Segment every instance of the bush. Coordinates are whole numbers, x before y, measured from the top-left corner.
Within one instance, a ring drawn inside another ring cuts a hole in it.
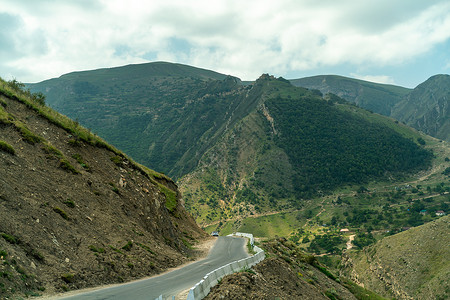
[[[0,250],[0,257],[3,257],[4,258],[8,256],[7,252],[3,250]]]
[[[54,211],[60,215],[62,217],[67,220],[70,220],[69,216],[61,209],[58,207],[54,207],[53,210]]]
[[[130,251],[133,245],[133,244],[130,240],[126,245],[121,248],[126,251]]]
[[[7,143],[1,140],[0,141],[0,150],[1,150],[10,154],[15,155],[15,151],[13,147]]]
[[[72,283],[74,280],[74,275],[69,273],[67,274],[63,274],[61,277],[62,280],[67,283]]]
[[[74,174],[78,174],[79,173],[66,159],[62,158],[60,161],[59,167],[68,172],[70,172]]]
[[[17,244],[18,242],[17,238],[11,235],[4,233],[1,234],[1,235],[8,243],[13,244]]]
[[[105,251],[105,249],[103,248],[97,248],[93,245],[90,245],[89,248],[92,252],[99,253],[104,253]]]
[[[75,206],[75,205],[74,201],[73,201],[69,199],[66,201],[64,201],[64,204],[70,208],[74,208]]]

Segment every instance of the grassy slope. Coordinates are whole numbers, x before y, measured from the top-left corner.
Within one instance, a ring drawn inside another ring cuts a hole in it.
[[[278,130],[276,118],[273,125],[267,120],[274,116],[267,106],[260,106],[234,127],[212,148],[203,156],[198,169],[181,180],[180,187],[184,193],[188,208],[203,226],[207,226],[207,230],[221,229],[226,233],[237,230],[246,229],[254,230],[261,236],[287,235],[305,223],[305,216],[309,210],[315,215],[321,211],[320,203],[331,206],[332,196],[323,199],[319,198],[300,202],[297,208],[292,206],[293,192],[292,179],[294,172],[289,156],[274,141],[274,131]],[[390,128],[409,139],[417,140],[421,135],[405,126],[397,124],[391,119],[374,114],[350,105],[335,105],[336,109],[373,123]],[[278,96],[295,98],[296,93],[305,93],[294,88],[286,88],[286,84],[281,81],[272,81],[267,93],[262,96],[265,100]],[[266,217],[267,212],[274,211],[280,211],[288,209],[288,214],[276,214]],[[323,213],[327,224],[334,213]],[[346,193],[353,194],[358,186],[347,188]],[[333,208],[342,217],[342,212],[349,208]],[[381,207],[384,203],[388,203],[385,197],[376,207]],[[280,224],[280,226],[267,226],[267,219],[271,220],[270,224]],[[393,185],[392,178],[384,184]],[[342,193],[340,187],[335,193]],[[434,140],[426,138],[431,144]],[[355,202],[362,201],[355,197]],[[375,196],[381,199],[383,195]]]
[[[403,299],[409,297],[416,299],[447,299],[450,295],[450,286],[448,280],[450,273],[450,263],[448,259],[450,253],[449,240],[450,217],[447,216],[426,224],[386,238],[360,252],[349,253],[350,258],[347,262],[347,271],[355,275],[354,279],[362,283],[368,288],[388,297]]]
[[[72,73],[30,86],[32,91],[40,91],[46,93],[48,104],[60,112],[78,121],[83,125],[93,130],[117,147],[129,154],[138,161],[175,177],[186,173],[197,164],[198,157],[222,127],[239,117],[239,108],[233,93],[240,85],[238,80],[215,72],[183,65],[167,63],[151,63],[116,68]]]

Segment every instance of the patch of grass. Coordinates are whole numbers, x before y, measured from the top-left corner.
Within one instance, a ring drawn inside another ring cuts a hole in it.
[[[342,284],[359,300],[386,300],[387,298],[382,297],[375,293],[362,287],[351,281],[347,279],[343,279],[345,280],[342,280]]]
[[[115,185],[114,183],[110,183],[108,184],[112,187],[112,191],[119,195],[120,195],[120,191],[119,190]]]
[[[331,279],[336,281],[338,278],[334,275],[326,268],[322,266],[317,263],[315,266],[315,267],[328,277]]]
[[[15,155],[15,151],[13,147],[4,141],[0,140],[0,150],[1,150],[10,154]]]
[[[0,106],[0,124],[4,124],[6,125],[11,124],[11,122],[13,119],[11,115],[7,112],[6,112],[2,106]]]
[[[105,253],[105,249],[103,248],[97,248],[93,245],[90,245],[89,248],[92,252],[97,253]]]
[[[72,159],[73,157],[81,166],[82,167],[86,170],[89,171],[90,169],[89,165],[84,161],[80,154],[76,154],[72,155]]]
[[[41,253],[34,249],[32,249],[29,253],[31,256],[39,261],[44,261],[44,257]]]
[[[63,156],[63,154],[56,148],[52,145],[50,143],[46,142],[44,145],[44,151],[48,154],[53,155],[57,157],[62,158]]]
[[[67,143],[72,146],[74,147],[78,147],[82,145],[81,144],[80,140],[73,138],[71,139],[69,139]]]
[[[334,300],[339,300],[341,299],[337,293],[334,289],[330,289],[326,291],[325,290],[325,294],[329,299]]]
[[[66,220],[70,220],[70,219],[66,212],[65,212],[61,209],[59,207],[55,207],[54,206],[53,211],[57,213]]]
[[[177,196],[176,192],[165,186],[161,184],[159,184],[159,188],[161,192],[165,195],[166,200],[165,205],[169,212],[174,212],[175,208],[176,210],[177,202]]]
[[[75,204],[74,201],[73,201],[69,199],[63,202],[63,203],[70,208],[75,208]]]
[[[5,233],[1,233],[1,235],[8,243],[12,244],[16,244],[18,243],[18,239],[15,237],[11,235]]]
[[[63,158],[60,159],[59,167],[66,171],[71,173],[74,174],[79,174],[79,173],[70,163],[67,159]]]
[[[245,267],[239,272],[247,272],[252,274],[256,274],[256,272],[250,268],[246,267]]]
[[[122,157],[118,155],[117,155],[115,156],[114,156],[110,158],[112,162],[118,166],[123,166],[123,157]]]
[[[185,239],[181,239],[183,243],[187,248],[192,249],[193,249],[193,245],[186,240]]]
[[[8,255],[8,253],[4,250],[0,250],[0,257],[6,258]]]
[[[62,280],[67,283],[71,283],[74,282],[74,276],[75,278],[74,274],[68,273],[67,274],[63,274],[61,277]]]
[[[126,251],[130,251],[133,245],[134,244],[130,241],[128,241],[128,243],[121,248]]]
[[[15,124],[16,127],[22,136],[25,141],[32,145],[33,145],[42,141],[43,139],[40,137],[36,135],[25,126],[26,125],[18,121],[16,121]]]
[[[120,254],[125,255],[122,251],[110,245],[108,246],[114,251]]]
[[[154,255],[155,255],[155,252],[152,251],[149,246],[142,244],[138,243],[137,245],[141,247],[150,253]]]

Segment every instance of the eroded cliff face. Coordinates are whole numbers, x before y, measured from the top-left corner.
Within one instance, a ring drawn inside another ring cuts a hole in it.
[[[3,82],[0,107],[0,139],[2,146],[0,152],[0,268],[1,298],[16,295],[51,293],[110,283],[117,283],[152,275],[183,263],[195,257],[196,253],[190,246],[206,236],[183,207],[181,196],[175,183],[169,178],[139,165],[74,122],[57,114],[46,107],[38,105],[24,95],[12,93]]]
[[[377,243],[359,252],[350,252],[343,256],[343,273],[359,284],[384,296],[399,299],[445,299],[449,297],[449,287],[448,278],[450,271],[450,264],[448,260],[450,253],[449,245],[450,239],[448,234],[450,227],[450,217],[446,216],[429,223],[383,239]]]

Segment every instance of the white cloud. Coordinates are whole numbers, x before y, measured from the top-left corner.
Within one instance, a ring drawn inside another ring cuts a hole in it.
[[[354,78],[372,82],[380,83],[385,84],[395,84],[394,80],[391,76],[385,75],[363,75],[355,73],[351,73],[350,75]]]
[[[436,45],[450,39],[450,4],[445,1],[380,0],[375,2],[350,0],[336,1],[290,0],[268,1],[206,1],[154,0],[145,2],[136,0],[64,1],[24,1],[4,0],[0,9],[0,22],[3,12],[22,20],[16,27],[13,52],[6,61],[0,61],[1,76],[15,73],[21,81],[38,81],[76,70],[91,69],[143,62],[149,60],[166,60],[189,64],[239,76],[243,79],[256,79],[263,71],[281,75],[298,70],[302,71],[345,64],[355,66],[354,69],[399,65],[427,52]],[[391,81],[388,75],[377,80]],[[4,29],[0,28],[0,36],[4,35]]]

